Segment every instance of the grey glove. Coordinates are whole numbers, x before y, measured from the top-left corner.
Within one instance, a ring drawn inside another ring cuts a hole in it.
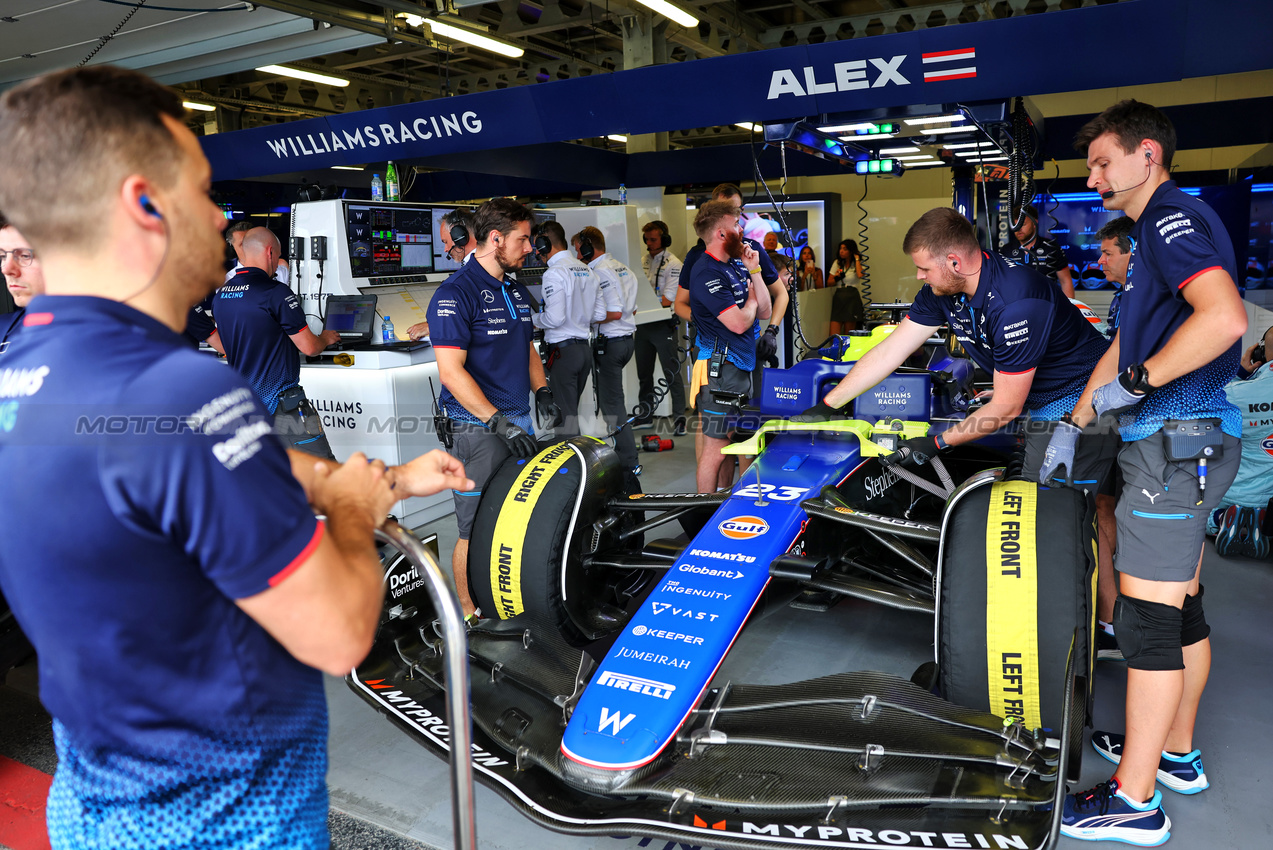
[[[1071,484],[1074,471],[1076,445],[1082,430],[1071,422],[1061,421],[1057,425],[1050,439],[1037,479],[1041,485],[1049,486],[1053,483],[1062,484]]]
[[[496,413],[485,423],[492,433],[504,440],[512,455],[521,458],[529,458],[536,454],[539,448],[533,437],[517,425],[506,418],[500,413]]]
[[[1116,415],[1129,409],[1145,398],[1151,388],[1148,384],[1148,376],[1142,364],[1135,364],[1123,372],[1114,380],[1093,391],[1092,406],[1098,418],[1107,415]]]

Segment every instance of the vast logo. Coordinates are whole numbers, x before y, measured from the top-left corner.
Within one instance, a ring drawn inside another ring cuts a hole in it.
[[[719,615],[677,607],[669,603],[653,602],[652,607],[653,612],[656,616],[669,612],[671,616],[699,620],[705,620],[712,622],[719,617]]]
[[[738,540],[747,540],[764,535],[769,530],[769,526],[761,517],[749,516],[738,516],[721,522],[718,526],[721,533],[726,537]]]

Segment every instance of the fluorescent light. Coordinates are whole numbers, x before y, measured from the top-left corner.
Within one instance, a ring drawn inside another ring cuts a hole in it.
[[[928,154],[919,154],[921,155],[901,156],[895,157],[904,162],[908,161],[929,160],[938,158]]]
[[[628,141],[628,137],[624,135],[618,134],[610,134],[605,137],[609,140],[621,143],[625,143]]]
[[[690,13],[664,0],[637,0],[638,3],[684,27],[697,27],[699,20]]]
[[[996,147],[995,142],[960,142],[962,143],[944,144],[940,146],[947,150],[955,150],[980,147]]]
[[[894,154],[898,154],[919,153],[920,147],[910,146],[908,147],[902,147],[882,149],[878,152],[883,155]]]
[[[350,81],[336,77],[312,72],[306,70],[290,68],[282,65],[266,65],[255,68],[258,72],[283,76],[329,85],[343,87],[350,85]]]
[[[507,42],[502,41],[467,28],[455,25],[435,19],[428,19],[428,23],[434,35],[472,45],[506,57],[519,58],[525,53],[522,48]]]
[[[942,127],[932,128],[925,128],[920,131],[920,135],[930,135],[950,133],[964,133],[977,131],[978,128],[974,125],[969,125],[965,126]]]
[[[364,171],[364,166],[337,165],[329,167],[336,170]]]
[[[190,110],[206,112],[211,112],[215,111],[216,107],[212,105],[188,101],[183,101],[183,107]]]
[[[961,122],[966,120],[965,116],[961,114],[953,114],[955,115],[934,116],[911,119],[904,119],[904,123],[909,126],[926,125],[924,124],[947,122]]]
[[[975,160],[976,163],[991,162],[1008,161],[1009,157],[1005,155],[999,155],[1001,156],[987,157],[981,159]]]
[[[733,125],[735,126],[748,131],[754,132],[759,129],[757,125],[749,122],[737,122]]]
[[[407,25],[411,27],[421,27],[423,24],[425,19],[421,16],[408,13],[399,13],[396,17],[404,19]]]
[[[890,139],[895,138],[896,134],[876,133],[870,133],[872,134],[852,135],[839,136],[840,140],[846,142],[872,140],[875,139]]]
[[[825,133],[853,133],[859,130],[875,128],[877,125],[870,122],[861,122],[857,123],[840,125],[830,125],[818,127],[818,130]]]
[[[908,170],[915,168],[919,168],[937,166],[944,166],[949,164],[940,160],[934,160],[932,161],[928,161],[908,163],[905,164],[905,168]]]

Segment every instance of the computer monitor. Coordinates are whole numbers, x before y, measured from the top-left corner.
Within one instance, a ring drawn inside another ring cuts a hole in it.
[[[381,205],[350,202],[346,207],[346,231],[351,275],[355,278],[373,278],[424,274],[434,271],[434,220],[431,206],[398,203]]]
[[[375,295],[359,295],[355,296],[329,296],[326,301],[325,330],[337,331],[342,340],[370,339],[376,315],[377,299]]]

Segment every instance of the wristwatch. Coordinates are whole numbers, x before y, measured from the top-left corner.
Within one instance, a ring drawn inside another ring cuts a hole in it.
[[[1156,388],[1149,383],[1149,374],[1143,363],[1137,363],[1129,366],[1125,373],[1124,386],[1130,391],[1139,395],[1147,394]]]

